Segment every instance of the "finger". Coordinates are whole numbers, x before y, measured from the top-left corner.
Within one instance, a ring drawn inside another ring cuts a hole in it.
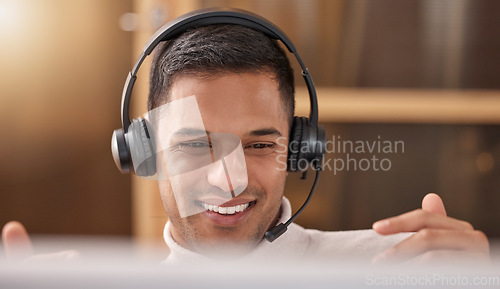
[[[19,222],[15,221],[11,221],[4,226],[2,232],[2,239],[4,248],[7,258],[12,259],[23,259],[33,255],[33,249],[30,238],[24,226]]]
[[[429,229],[423,229],[394,246],[380,253],[373,258],[373,263],[382,262],[399,262],[412,259],[428,251],[437,250],[452,250],[473,252],[485,255],[489,255],[489,245],[488,240],[482,231],[461,231],[451,230]]]
[[[429,193],[423,198],[422,203],[422,209],[429,212],[444,216],[448,216],[447,215],[442,199],[437,194],[433,193]]]
[[[418,209],[413,211],[405,213],[401,215],[378,221],[373,224],[372,228],[380,234],[393,234],[403,232],[416,232],[424,228],[459,230],[464,230],[473,231],[473,227],[470,223],[452,218],[432,213],[421,209]]]

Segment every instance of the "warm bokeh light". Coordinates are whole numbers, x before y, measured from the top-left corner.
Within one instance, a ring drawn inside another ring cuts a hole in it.
[[[0,17],[0,121],[3,125],[0,141],[0,213],[1,223],[15,218],[25,223],[35,232],[74,231],[93,233],[100,232],[125,234],[130,232],[129,182],[116,171],[109,152],[109,140],[113,129],[119,126],[119,103],[124,80],[130,65],[131,51],[131,35],[118,27],[119,16],[131,10],[130,1],[106,1],[94,0],[76,1],[54,0],[0,0],[0,13],[5,17]],[[92,225],[86,227],[85,221],[96,218]],[[118,205],[111,208],[105,204],[112,201]],[[110,218],[124,219],[120,222],[109,222]],[[88,214],[90,207],[93,214]]]
[[[492,170],[494,166],[494,159],[491,153],[487,152],[481,152],[476,158],[476,165],[479,171],[483,172],[484,173],[488,172]]]
[[[2,32],[8,30],[12,29],[15,24],[16,26],[16,20],[18,20],[20,15],[20,4],[22,4],[22,1],[10,0],[1,0],[0,3],[0,28]]]

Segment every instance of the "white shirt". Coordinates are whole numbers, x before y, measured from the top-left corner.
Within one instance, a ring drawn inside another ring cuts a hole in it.
[[[253,251],[244,257],[251,260],[270,257],[277,258],[286,258],[296,260],[313,260],[317,258],[324,260],[330,260],[334,262],[355,261],[369,261],[372,257],[408,237],[411,233],[404,233],[386,236],[382,236],[372,230],[332,231],[330,232],[304,228],[299,225],[292,223],[284,234],[271,243],[264,239],[259,243]],[[206,257],[180,246],[172,237],[170,229],[171,224],[169,220],[164,227],[164,239],[170,250],[170,254],[162,264],[190,263],[211,260]],[[278,223],[285,223],[291,216],[291,206],[289,200],[283,197],[281,208],[281,216]]]

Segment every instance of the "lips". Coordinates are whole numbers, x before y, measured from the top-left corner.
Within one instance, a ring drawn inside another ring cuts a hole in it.
[[[205,209],[206,210],[224,215],[232,215],[236,213],[245,211],[250,205],[250,202],[247,203],[234,206],[224,206],[210,205],[206,203],[202,202],[202,205]]]
[[[229,201],[219,206],[211,204],[207,202],[200,202],[200,205],[206,210],[201,214],[216,225],[225,227],[230,226],[234,227],[239,225],[246,219],[250,216],[252,210],[256,202],[255,200],[245,200],[236,198]]]

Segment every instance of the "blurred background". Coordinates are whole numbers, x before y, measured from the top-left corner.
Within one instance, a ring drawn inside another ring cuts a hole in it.
[[[437,192],[442,196],[450,216],[468,221],[494,239],[500,236],[500,2],[495,0],[310,0],[254,0],[250,1],[194,0],[0,0],[0,116],[3,126],[0,141],[0,225],[14,218],[24,223],[29,231],[36,234],[125,236],[140,242],[160,243],[163,226],[166,220],[155,183],[120,174],[113,162],[110,151],[110,138],[114,129],[120,128],[120,98],[126,76],[150,36],[165,22],[195,9],[217,6],[242,8],[259,14],[282,28],[296,45],[318,88],[321,123],[327,128],[327,139],[404,142],[404,152],[355,154],[356,160],[375,157],[390,160],[390,170],[325,170],[315,197],[297,222],[307,227],[328,230],[369,229],[374,221],[420,207],[421,198],[428,192]],[[291,173],[286,192],[296,210],[306,197],[313,178],[303,181]],[[142,67],[134,92],[134,111],[137,116],[145,111],[148,63]],[[308,100],[298,71],[297,113],[308,115]],[[327,154],[327,159],[346,159],[346,153]]]

